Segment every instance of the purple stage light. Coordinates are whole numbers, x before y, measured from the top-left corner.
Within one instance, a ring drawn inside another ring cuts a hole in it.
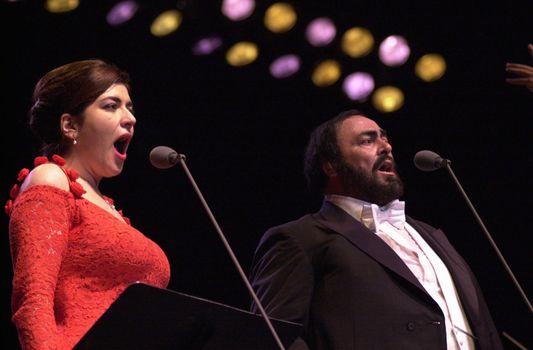
[[[292,54],[288,54],[280,57],[273,61],[270,66],[270,74],[276,78],[285,78],[290,76],[296,73],[300,68],[301,63],[300,58],[296,55]]]
[[[361,102],[366,100],[368,96],[373,92],[375,84],[373,78],[370,74],[363,72],[356,72],[349,75],[344,79],[343,86],[343,90],[348,97],[352,100]]]
[[[255,8],[255,0],[223,0],[221,11],[224,15],[233,21],[239,21],[248,18],[253,12]]]
[[[115,26],[122,24],[126,22],[132,18],[138,10],[139,6],[137,2],[132,0],[126,0],[128,1],[123,1],[116,4],[108,13],[106,19],[110,25]]]
[[[390,66],[399,66],[405,63],[409,57],[410,53],[410,49],[406,39],[401,36],[394,35],[388,37],[380,44],[379,51],[379,55],[380,59],[385,65]]]
[[[210,36],[212,37],[207,37],[199,40],[195,43],[191,50],[193,54],[199,56],[204,55],[208,55],[212,53],[222,45],[222,39],[217,36]]]
[[[333,22],[329,18],[321,17],[323,18],[318,18],[310,22],[306,29],[306,38],[310,44],[316,47],[325,46],[332,42],[336,35],[336,28]]]

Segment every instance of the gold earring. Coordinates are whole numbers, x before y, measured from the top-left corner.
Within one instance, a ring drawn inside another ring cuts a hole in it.
[[[77,140],[75,138],[73,141],[73,145],[76,145],[77,144]]]

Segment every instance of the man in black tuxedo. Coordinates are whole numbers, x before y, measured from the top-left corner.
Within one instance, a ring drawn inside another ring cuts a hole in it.
[[[325,197],[322,208],[318,212],[270,229],[263,236],[257,248],[252,265],[250,280],[269,317],[302,323],[305,330],[298,348],[348,350],[356,349],[433,350],[472,350],[503,349],[500,339],[473,273],[442,232],[424,223],[405,216],[404,202],[397,200],[403,195],[403,184],[397,174],[391,147],[385,131],[357,110],[342,112],[313,131],[306,153],[305,174],[311,187],[321,190]]]

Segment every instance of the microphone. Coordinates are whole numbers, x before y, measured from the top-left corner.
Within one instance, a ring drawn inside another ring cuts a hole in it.
[[[414,162],[416,167],[420,170],[425,171],[433,171],[446,166],[446,165],[451,163],[451,161],[447,159],[444,159],[434,152],[427,150],[424,150],[417,152],[414,158]]]
[[[157,146],[150,152],[149,159],[153,166],[160,169],[167,169],[178,163],[181,164],[194,189],[209,217],[233,262],[248,290],[252,298],[258,307],[262,316],[277,344],[281,350],[286,350],[266,313],[259,299],[254,291],[239,262],[220,227],[211,211],[200,190],[190,172],[185,162],[186,156],[178,153],[170,147],[164,146]]]
[[[153,166],[159,169],[167,169],[177,164],[181,160],[185,160],[185,155],[179,154],[171,148],[166,146],[158,146],[153,148],[149,156],[150,161]]]
[[[451,168],[451,161],[443,158],[436,153],[428,150],[423,150],[416,153],[414,159],[415,166],[422,171],[433,171],[440,168],[445,167],[454,181],[482,229],[486,237],[492,246],[520,294],[526,303],[531,313],[533,313],[533,308],[531,303],[528,299],[526,295],[500,251],[486,227],[474,207]]]

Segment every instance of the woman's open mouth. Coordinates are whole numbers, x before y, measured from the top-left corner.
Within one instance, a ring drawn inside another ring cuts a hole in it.
[[[114,143],[114,147],[115,153],[120,159],[126,159],[127,155],[127,151],[131,138],[131,134],[127,133],[118,138]]]

